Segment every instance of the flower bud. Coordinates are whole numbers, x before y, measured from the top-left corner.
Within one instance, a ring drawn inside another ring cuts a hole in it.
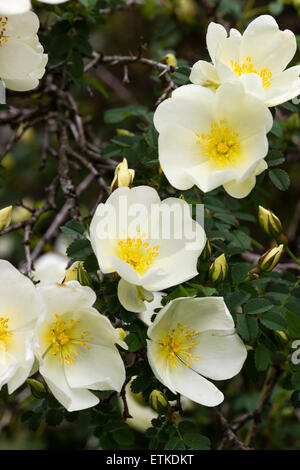
[[[258,263],[258,267],[261,271],[265,272],[269,272],[272,271],[277,264],[279,260],[283,250],[283,244],[280,245],[270,249],[267,251],[259,258]]]
[[[168,53],[162,58],[161,62],[163,62],[167,64],[168,66],[176,68],[177,66],[177,60],[174,54]]]
[[[37,380],[33,379],[27,379],[27,383],[29,386],[31,390],[32,395],[36,398],[39,399],[44,398],[47,392],[43,383],[42,383]]]
[[[207,239],[206,244],[200,256],[200,260],[206,262],[204,261],[208,261],[211,258],[212,254],[212,247],[210,242],[209,239]]]
[[[9,207],[4,208],[1,210],[0,211],[0,231],[4,230],[5,229],[10,225],[11,221],[12,206],[7,206]]]
[[[65,283],[72,281],[78,281],[81,285],[86,286],[92,286],[92,282],[90,277],[86,270],[85,270],[83,261],[78,261],[73,263],[71,267],[66,271],[64,282]]]
[[[170,406],[167,399],[163,393],[161,391],[157,390],[153,390],[150,395],[149,398],[149,403],[152,408],[160,414],[165,414],[169,411],[170,407]]]
[[[261,226],[267,234],[275,238],[282,234],[283,230],[281,222],[277,216],[271,211],[266,209],[261,206],[259,206],[258,216],[259,222]]]
[[[214,282],[226,280],[225,279],[228,273],[228,264],[226,258],[224,254],[223,254],[216,258],[215,261],[211,264],[208,275],[210,280]]]
[[[127,335],[124,329],[122,328],[116,328],[116,330],[118,333],[121,340],[124,341]]]
[[[110,187],[111,193],[115,189],[121,187],[130,187],[133,181],[135,175],[135,171],[132,169],[128,169],[128,164],[126,158],[124,158],[122,162],[116,167],[114,177],[112,183]]]
[[[134,133],[131,132],[126,129],[117,129],[117,135],[130,136],[130,137],[134,136]]]

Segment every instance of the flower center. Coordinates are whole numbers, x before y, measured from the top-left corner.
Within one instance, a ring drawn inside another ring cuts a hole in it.
[[[10,337],[11,338],[13,335],[13,333],[9,331],[8,330],[8,323],[9,319],[8,318],[0,317],[0,349],[7,351],[7,345]]]
[[[227,164],[235,162],[238,157],[240,157],[240,143],[238,140],[238,134],[228,127],[225,120],[221,120],[219,124],[212,122],[210,132],[207,134],[202,133],[196,135],[198,139],[197,142],[204,150],[206,155],[211,160],[223,167]]]
[[[8,39],[5,35],[6,30],[6,26],[8,19],[9,18],[5,17],[0,16],[0,46],[2,46],[2,43],[6,43],[8,40]]]
[[[192,352],[194,348],[198,343],[197,339],[199,335],[195,330],[188,329],[187,326],[183,326],[179,322],[176,327],[177,328],[172,329],[170,333],[166,334],[162,339],[160,343],[160,347],[162,351],[168,358],[170,362],[173,367],[177,367],[178,359],[182,361],[186,366],[191,367],[190,361],[193,360],[197,361],[200,360],[200,356],[194,356]]]
[[[55,356],[59,355],[60,363],[70,365],[75,362],[76,358],[78,355],[78,347],[83,347],[90,349],[88,342],[92,341],[93,339],[88,331],[80,333],[74,331],[75,326],[81,322],[77,320],[60,320],[58,315],[56,315],[56,321],[54,322],[49,330],[48,337],[50,344],[43,356],[45,356],[51,349],[51,354]]]
[[[270,87],[272,74],[269,70],[268,68],[264,68],[259,71],[255,69],[252,63],[252,59],[249,55],[245,62],[240,65],[236,62],[231,61],[231,66],[233,71],[239,76],[249,73],[254,73],[259,75],[262,79],[263,88],[266,89]]]
[[[124,240],[118,240],[119,254],[119,258],[131,265],[140,275],[144,274],[149,268],[152,264],[154,258],[158,256],[159,252],[159,246],[150,247],[149,243],[142,240],[146,235],[138,233],[138,236],[133,238],[128,238]]]

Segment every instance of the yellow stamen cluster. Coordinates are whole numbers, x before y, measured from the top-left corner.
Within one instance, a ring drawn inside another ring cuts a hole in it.
[[[8,19],[9,18],[5,17],[0,16],[0,46],[2,46],[2,43],[6,43],[8,40],[8,39],[5,35],[6,30],[6,26]]]
[[[237,138],[238,137],[238,133],[234,131],[227,125],[225,120],[221,120],[218,124],[214,122],[211,125],[210,133],[206,134],[202,133],[196,135],[198,139],[197,142],[204,150],[209,159],[213,161],[222,167],[229,163],[234,163],[240,155],[240,143]]]
[[[13,337],[13,333],[9,331],[8,330],[8,323],[9,319],[8,318],[0,317],[0,350],[3,349],[6,351],[7,351],[7,345],[9,338]]]
[[[153,262],[153,259],[157,257],[159,253],[159,246],[157,245],[151,247],[148,242],[143,241],[143,238],[145,238],[145,234],[140,234],[139,231],[137,237],[133,238],[128,238],[124,240],[119,240],[118,244],[119,250],[119,258],[131,265],[135,270],[138,274],[142,275],[149,269]]]
[[[176,327],[172,329],[170,333],[166,334],[162,339],[160,343],[160,347],[163,354],[167,355],[170,362],[173,367],[177,367],[178,360],[182,361],[186,366],[191,367],[190,361],[192,360],[196,361],[200,360],[200,356],[193,356],[192,351],[194,347],[198,344],[197,338],[199,337],[199,333],[194,330],[189,329],[185,326],[178,323]]]
[[[74,333],[74,327],[80,323],[78,320],[60,320],[58,315],[56,315],[56,319],[49,331],[49,337],[50,345],[45,354],[51,350],[51,354],[55,356],[59,355],[60,363],[70,365],[75,362],[78,352],[77,347],[79,346],[91,349],[87,343],[93,340],[88,331],[84,331],[77,336]]]
[[[246,62],[241,65],[240,65],[235,61],[231,60],[231,66],[233,71],[239,76],[249,73],[253,73],[257,74],[262,78],[263,88],[265,89],[270,87],[272,74],[269,70],[268,68],[263,68],[263,69],[259,71],[255,69],[250,56],[246,57]]]

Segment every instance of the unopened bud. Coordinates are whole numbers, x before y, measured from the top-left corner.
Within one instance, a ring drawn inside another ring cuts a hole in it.
[[[90,277],[85,268],[84,267],[84,262],[82,261],[78,261],[73,263],[71,267],[66,271],[64,282],[65,283],[72,281],[78,281],[81,285],[86,286],[92,286],[92,282]]]
[[[215,260],[210,267],[209,272],[209,279],[214,282],[219,282],[225,280],[226,277],[228,273],[228,264],[224,253],[217,258]]]
[[[167,399],[163,393],[161,391],[157,390],[153,390],[150,395],[149,398],[149,403],[152,408],[160,414],[165,414],[169,411],[170,407],[170,406]]]
[[[130,136],[130,137],[134,136],[134,133],[131,132],[126,129],[117,129],[117,135]]]
[[[9,207],[4,208],[1,210],[0,211],[0,231],[4,230],[5,229],[10,225],[11,221],[12,206],[7,206]]]
[[[271,248],[267,251],[259,258],[258,263],[258,267],[261,271],[265,272],[269,272],[273,270],[274,268],[278,263],[283,250],[283,246],[281,243],[281,245]]]
[[[266,209],[261,206],[259,206],[258,216],[259,222],[261,226],[267,234],[275,238],[282,234],[283,230],[281,222],[277,216],[271,211]]]
[[[121,187],[130,187],[132,184],[135,175],[135,171],[132,169],[128,169],[128,164],[126,158],[124,158],[122,162],[116,167],[114,177],[110,188],[111,192],[115,189]]]
[[[47,392],[46,391],[44,384],[34,379],[27,379],[27,383],[29,386],[31,390],[31,392],[34,397],[38,399],[44,398]]]
[[[176,68],[177,66],[177,60],[174,54],[168,53],[162,58],[161,62],[163,62],[172,67]]]
[[[121,340],[124,341],[127,335],[124,329],[122,328],[116,328],[116,330],[118,333]]]
[[[211,258],[212,254],[212,247],[210,242],[209,239],[207,239],[206,244],[200,256],[200,260],[206,262],[204,261],[208,261]]]

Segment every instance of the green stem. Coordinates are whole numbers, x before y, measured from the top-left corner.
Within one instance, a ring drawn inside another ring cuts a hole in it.
[[[293,261],[298,265],[300,265],[300,261],[297,258],[292,252],[288,246],[286,244],[285,247],[284,247],[286,251]]]

